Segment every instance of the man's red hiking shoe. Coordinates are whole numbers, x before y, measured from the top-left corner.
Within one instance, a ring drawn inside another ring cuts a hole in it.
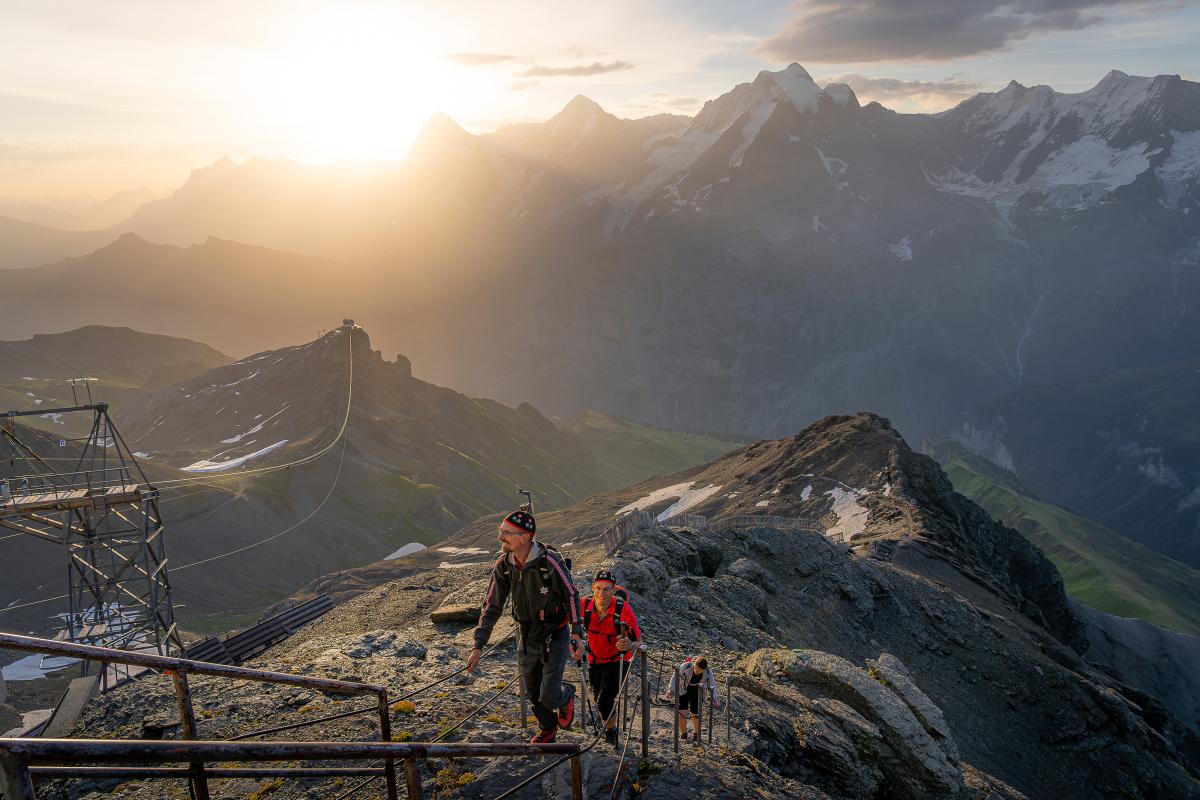
[[[573,721],[574,717],[574,693],[565,706],[557,710],[558,724],[560,728],[565,729],[569,728]]]
[[[531,744],[552,743],[555,741],[557,731],[554,729],[540,731],[533,736],[530,741]]]

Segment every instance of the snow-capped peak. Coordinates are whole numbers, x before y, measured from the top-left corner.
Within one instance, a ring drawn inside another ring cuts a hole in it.
[[[859,102],[856,95],[850,86],[844,83],[832,83],[824,86],[824,92],[832,101],[837,108],[842,109],[859,107]]]
[[[816,110],[822,91],[803,67],[793,62],[786,69],[775,72],[763,71],[759,75],[754,84],[771,82],[799,112]]]
[[[1133,182],[1169,144],[1167,140],[1168,90],[1178,79],[1172,76],[1138,77],[1113,69],[1096,86],[1079,93],[1060,93],[1047,86],[1025,87],[1013,80],[1000,92],[980,94],[942,115],[958,121],[963,133],[986,144],[982,152],[993,154],[988,162],[947,169],[936,181],[937,186],[952,192],[990,198],[1009,207],[1032,190],[1039,193],[1040,203],[1049,208],[1079,210],[1101,202],[1110,193]],[[1010,154],[1001,160],[994,153]]]

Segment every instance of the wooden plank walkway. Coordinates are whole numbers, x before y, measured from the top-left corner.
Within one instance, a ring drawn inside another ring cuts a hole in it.
[[[98,502],[105,504],[115,504],[140,501],[143,496],[143,487],[139,484],[126,484],[97,490],[77,489],[59,492],[39,493],[13,497],[0,505],[0,517],[22,515],[37,511],[60,510],[68,510],[88,507]]]

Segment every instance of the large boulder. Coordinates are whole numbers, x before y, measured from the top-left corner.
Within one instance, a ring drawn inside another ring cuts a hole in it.
[[[482,611],[479,605],[463,604],[449,604],[440,607],[430,613],[430,620],[435,623],[462,624],[476,624]]]
[[[943,798],[950,800],[966,797],[963,775],[957,761],[957,749],[939,709],[920,692],[899,660],[889,656],[873,663],[872,669],[881,676],[886,672],[889,683],[837,656],[817,650],[759,650],[739,663],[739,668],[759,690],[795,710],[794,737],[780,735],[778,723],[751,722],[779,748],[793,748],[788,759],[775,752],[775,761],[794,764],[803,777],[842,797],[867,799],[885,790],[890,798]]]

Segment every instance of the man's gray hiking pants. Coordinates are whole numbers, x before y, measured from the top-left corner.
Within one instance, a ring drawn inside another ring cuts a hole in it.
[[[567,704],[573,693],[573,685],[563,685],[563,673],[568,660],[570,639],[568,627],[564,626],[552,632],[547,644],[547,633],[538,631],[532,627],[522,633],[523,641],[521,667],[527,695],[541,730],[558,730],[558,721],[556,711]]]

